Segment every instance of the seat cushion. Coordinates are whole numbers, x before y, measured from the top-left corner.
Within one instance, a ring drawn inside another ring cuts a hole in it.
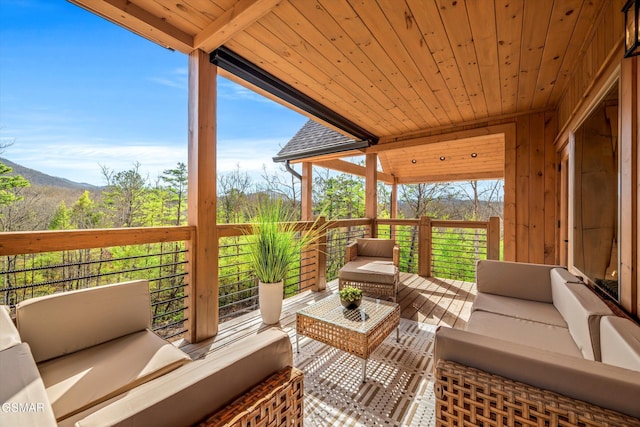
[[[569,283],[567,280],[574,276],[562,269],[553,269],[551,273],[551,281],[553,300],[553,304],[567,323],[571,335],[586,359],[600,361],[600,317],[606,315],[613,315],[610,309],[585,285],[581,283]]]
[[[293,364],[292,348],[289,336],[284,332],[276,328],[267,328],[215,351],[205,359],[196,360],[168,374],[135,388],[124,394],[105,407],[78,420],[77,427],[120,426],[144,426],[167,427],[193,425],[205,417],[215,412],[277,371]],[[265,394],[271,391],[265,389]]]
[[[0,426],[30,427],[57,426],[56,421],[46,393],[44,385],[28,345],[22,342],[0,352],[0,405],[4,405],[0,410]]]
[[[77,352],[44,362],[38,365],[50,401],[57,419],[61,420],[150,380],[165,374],[190,361],[189,357],[170,343],[157,336],[150,330],[138,332]]]
[[[478,293],[474,301],[472,308],[472,312],[477,311],[481,311],[508,316],[531,321],[567,328],[567,324],[556,308],[552,304],[501,296],[497,295],[482,293]]]
[[[467,326],[468,331],[524,345],[582,358],[582,354],[570,334],[568,329],[562,327],[481,311],[474,311],[470,317]]]
[[[359,256],[349,262],[339,270],[339,278],[343,280],[388,284],[392,285],[396,282],[398,273],[397,267],[393,265],[392,260],[382,260],[378,258],[364,257]]]
[[[600,327],[601,350],[602,360],[603,363],[614,365],[625,368],[640,371],[640,326],[625,318],[610,316],[605,316],[601,318]]]
[[[9,306],[0,305],[0,351],[7,349],[21,343],[22,341],[18,332],[13,322],[10,317],[9,312]]]
[[[390,239],[370,238],[357,238],[357,255],[363,257],[374,257],[393,258],[393,249],[395,245],[395,241]]]
[[[90,347],[125,335],[144,330],[150,327],[151,317],[149,288],[148,281],[141,280],[131,282],[107,285],[35,298],[20,302],[17,306],[16,313],[17,327],[23,342],[28,342],[37,363]]]

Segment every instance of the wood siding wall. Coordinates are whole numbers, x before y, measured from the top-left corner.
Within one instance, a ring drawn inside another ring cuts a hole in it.
[[[554,141],[558,131],[555,112],[541,112],[458,127],[444,132],[431,132],[415,137],[415,140],[431,141],[463,138],[483,134],[503,133],[505,137],[505,166],[504,225],[504,260],[511,261],[556,264],[557,205],[556,188],[557,167]]]

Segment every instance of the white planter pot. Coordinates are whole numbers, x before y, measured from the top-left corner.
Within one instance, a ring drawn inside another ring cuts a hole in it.
[[[259,281],[259,305],[262,319],[264,324],[275,324],[279,322],[282,307],[283,293],[283,281],[275,283],[263,283]]]

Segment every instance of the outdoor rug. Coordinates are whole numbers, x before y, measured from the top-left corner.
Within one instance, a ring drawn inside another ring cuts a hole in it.
[[[400,341],[396,343],[396,333],[392,332],[368,359],[366,383],[361,383],[361,359],[342,351],[308,338],[300,336],[300,353],[296,353],[294,343],[294,365],[304,372],[305,397],[304,402],[305,426],[435,426],[435,416],[432,371],[433,366],[432,356],[435,326],[420,323],[404,319],[400,319]]]

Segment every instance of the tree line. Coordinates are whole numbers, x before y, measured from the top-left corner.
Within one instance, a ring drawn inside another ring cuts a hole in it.
[[[187,165],[179,162],[175,168],[165,170],[154,181],[141,175],[139,162],[127,170],[115,171],[103,166],[101,170],[105,185],[101,189],[72,194],[43,187],[31,187],[26,179],[16,175],[6,166],[0,165],[0,231],[49,230],[175,226],[187,224]],[[178,330],[183,317],[185,247],[182,242],[119,248],[104,248],[25,256],[4,257],[1,303],[14,304],[22,299],[48,293],[152,276],[152,294],[156,325],[167,326],[170,332]],[[399,188],[399,218],[417,218],[424,215],[442,219],[486,220],[490,216],[502,216],[502,182],[471,181],[464,183],[447,183],[403,185]],[[252,209],[260,198],[277,198],[285,202],[295,217],[300,218],[300,182],[282,169],[272,173],[265,168],[258,182],[237,165],[235,169],[217,176],[218,199],[216,217],[218,223],[240,223],[250,221]],[[365,184],[363,178],[316,168],[314,172],[313,189],[314,212],[330,219],[364,218],[365,202]],[[255,284],[251,273],[244,268],[244,237],[220,240],[219,280],[221,303],[230,315],[255,307]],[[417,272],[417,228],[400,226],[397,239],[403,239],[401,246],[401,265],[408,271]],[[348,239],[365,230],[333,230],[327,237],[328,245],[338,247],[336,255],[328,258],[328,279],[334,278],[343,261],[343,256],[339,249],[346,245]],[[390,187],[380,183],[378,189],[378,215],[383,218],[390,216]],[[288,294],[297,292],[303,264],[292,266],[292,273],[286,284]],[[446,241],[456,238],[452,233]]]

